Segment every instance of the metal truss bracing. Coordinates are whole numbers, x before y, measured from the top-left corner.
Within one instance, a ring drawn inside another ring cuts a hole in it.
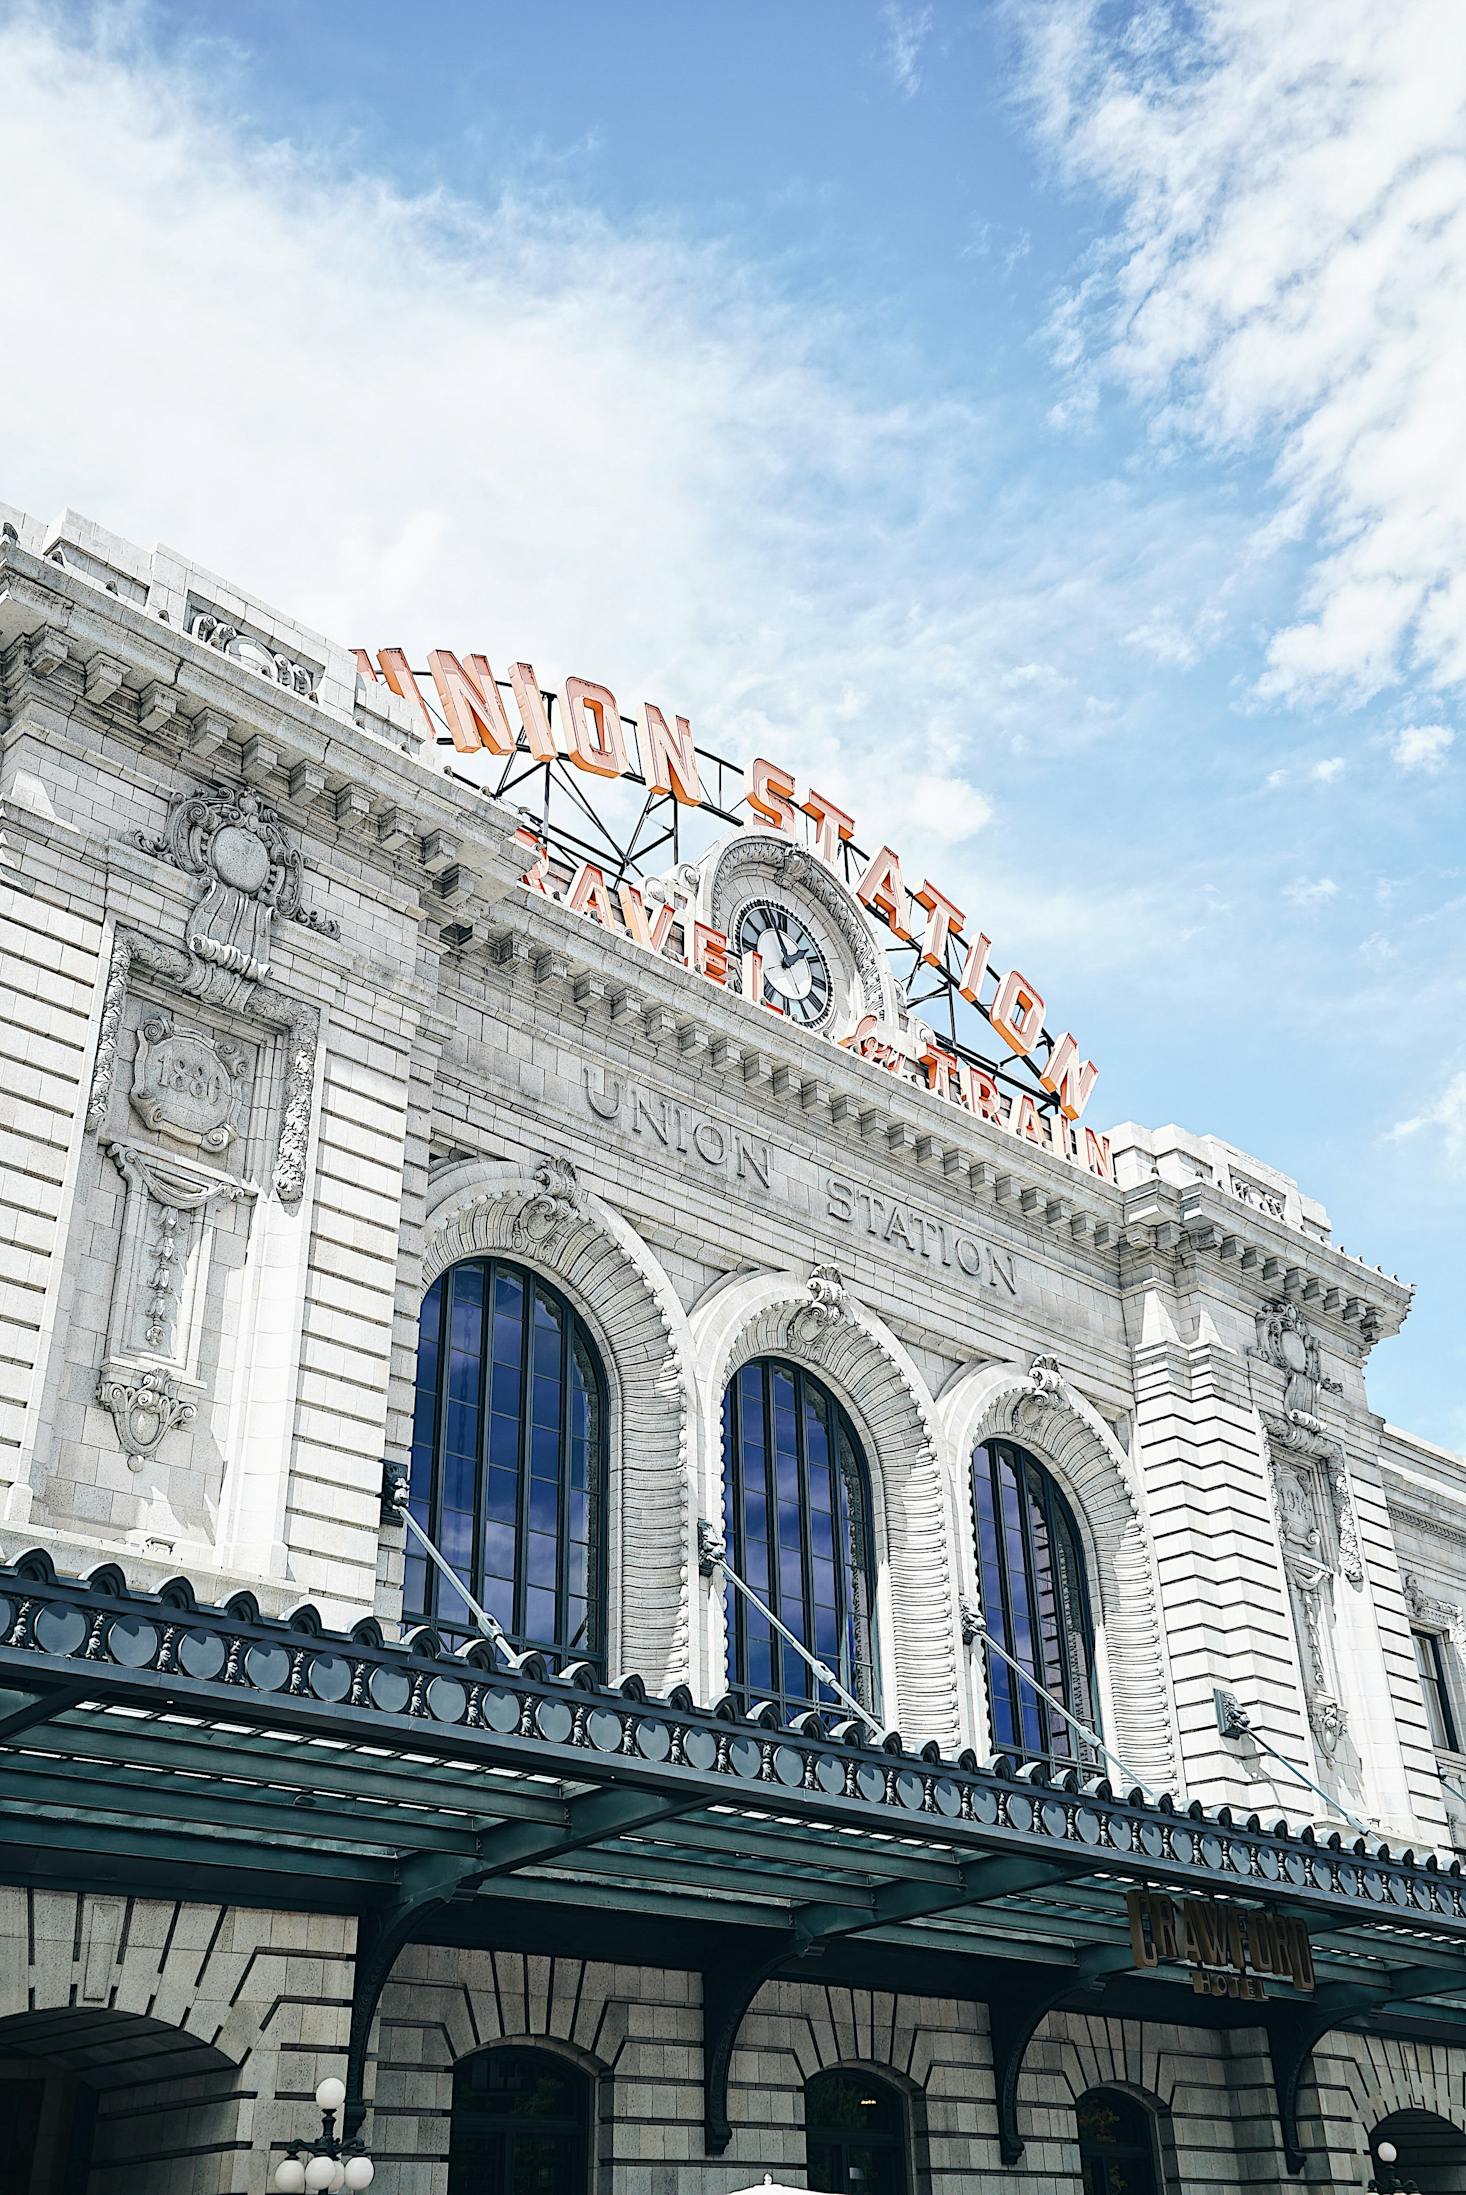
[[[59,1578],[40,1552],[0,1571],[0,1878],[166,1888],[173,1895],[352,1912],[359,1922],[348,2116],[359,2123],[366,2052],[380,1991],[406,1943],[506,1941],[505,1929],[572,1944],[588,1929],[704,1973],[706,2136],[713,2152],[727,2141],[726,2077],[740,2022],[763,1980],[817,1970],[859,1984],[963,1995],[990,2005],[1003,2155],[1018,2156],[1017,2084],[1027,2044],[1049,2010],[1074,2007],[1199,2024],[1253,2019],[1268,2033],[1285,2139],[1296,2153],[1296,2093],[1315,2042],[1333,2026],[1393,2022],[1466,2044],[1466,1881],[1455,1867],[1144,1799],[1071,1774],[1053,1783],[1002,1758],[987,1766],[789,1728],[697,1706],[684,1691],[653,1700],[635,1677],[606,1689],[581,1670],[505,1669],[487,1641],[450,1655],[429,1632],[390,1645],[373,1622],[327,1635],[310,1609],[270,1622],[244,1594],[220,1608],[198,1606],[184,1580],[141,1595],[110,1564],[84,1581]],[[1280,1982],[1263,2004],[1216,2003],[1193,1995],[1181,1968],[1134,1974],[1123,1892],[1135,1886],[1220,1899],[1305,1920],[1320,1986],[1312,1998]]]
[[[543,762],[531,754],[521,735],[521,744],[507,758],[482,754],[471,769],[460,758],[445,765],[446,774],[503,802],[518,814],[548,854],[552,873],[564,884],[583,861],[595,864],[612,883],[662,877],[707,850],[710,823],[737,828],[760,824],[746,803],[747,772],[741,764],[701,744],[696,749],[704,800],[697,809],[650,787],[641,772],[631,764],[613,783],[596,776],[592,799],[585,774],[563,758]],[[925,962],[919,945],[892,937],[887,949],[898,994],[954,1057],[980,1067],[1003,1086],[1030,1096],[1043,1114],[1057,1110],[1057,1099],[1040,1080],[1057,1040],[1045,1027],[1029,1055],[1020,1057],[995,1036],[987,1014],[999,977],[989,969],[984,982],[989,998],[970,999],[960,987],[966,943],[949,935],[937,964]],[[428,672],[413,672],[419,704],[441,750],[456,751]],[[838,872],[851,888],[869,864],[870,852],[852,839],[840,843]],[[621,718],[628,759],[637,753],[635,719]],[[498,684],[512,722],[513,682],[499,678]],[[552,690],[541,696],[550,723],[560,699]]]

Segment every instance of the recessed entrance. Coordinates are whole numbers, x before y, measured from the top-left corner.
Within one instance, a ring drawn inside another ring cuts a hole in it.
[[[67,2007],[0,2018],[0,2160],[5,2167],[4,2195],[91,2195],[104,2184],[108,2195],[154,2195],[174,2161],[186,2156],[198,2195],[235,2184],[238,2068],[223,2053],[168,2023],[106,2009]]]
[[[1466,2190],[1466,2133],[1444,2117],[1418,2109],[1408,2109],[1390,2115],[1373,2128],[1370,2139],[1371,2156],[1376,2155],[1379,2141],[1393,2142],[1399,2156],[1393,2170],[1400,2181],[1413,2181],[1422,2195],[1445,2195],[1445,2191]]]

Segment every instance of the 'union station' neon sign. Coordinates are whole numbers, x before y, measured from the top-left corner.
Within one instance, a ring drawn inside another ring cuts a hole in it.
[[[992,969],[990,936],[970,930],[964,909],[928,878],[908,888],[897,851],[883,843],[849,885],[857,900],[929,969],[953,969],[956,993],[979,1010],[1015,1059],[1022,1059],[1053,1103],[1042,1107],[1031,1091],[1003,1088],[981,1064],[948,1050],[915,1018],[898,1028],[868,1013],[834,1038],[838,1044],[1026,1142],[1105,1179],[1113,1179],[1109,1137],[1076,1127],[1099,1075],[1071,1033],[1045,1038],[1043,994],[1018,968]],[[434,649],[427,668],[446,729],[456,751],[558,764],[607,780],[635,774],[649,791],[695,809],[705,801],[698,754],[689,720],[645,702],[634,721],[638,771],[628,749],[628,725],[608,687],[582,678],[566,679],[555,715],[531,665],[515,663],[506,682],[520,722],[513,724],[502,687],[485,657]],[[516,835],[526,854],[524,885],[662,958],[676,931],[688,969],[720,987],[738,983],[749,1002],[770,1009],[758,953],[745,953],[736,974],[728,937],[669,899],[652,901],[637,882],[608,879],[603,865],[581,858],[567,879],[556,876],[543,837],[526,825]],[[761,756],[750,769],[745,804],[765,828],[790,836],[836,872],[856,835],[854,817],[812,787],[801,797],[793,774]],[[355,651],[360,669],[421,709],[436,739],[441,731],[402,649],[382,649],[374,662],[364,649]],[[989,980],[997,986],[989,1000],[980,995]]]

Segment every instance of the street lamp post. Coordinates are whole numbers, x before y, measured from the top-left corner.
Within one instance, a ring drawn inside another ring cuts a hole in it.
[[[376,2167],[360,2141],[342,2142],[335,2134],[336,2118],[346,2099],[345,2084],[337,2077],[322,2079],[315,2092],[315,2101],[322,2114],[322,2133],[311,2142],[291,2142],[275,2172],[274,2183],[282,2195],[331,2195],[338,2190],[364,2191],[371,2185]]]
[[[1374,2145],[1373,2156],[1376,2169],[1368,2185],[1372,2195],[1418,2195],[1418,2187],[1413,2178],[1402,2178],[1393,2170],[1399,2155],[1394,2144],[1388,2140],[1381,2140]]]

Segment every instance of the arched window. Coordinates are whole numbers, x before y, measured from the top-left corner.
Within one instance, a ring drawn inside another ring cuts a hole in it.
[[[808,2187],[832,2195],[907,2195],[909,2185],[907,2128],[904,2101],[894,2085],[866,2072],[837,2070],[818,2074],[805,2085],[805,2114]]]
[[[973,1454],[972,1487],[983,1618],[994,1639],[1073,1715],[1098,1730],[1093,1680],[1093,1635],[1083,1557],[1074,1516],[1046,1470],[1025,1451],[1001,1440],[978,1445]],[[1078,1734],[996,1652],[986,1656],[994,1740],[998,1750],[1092,1766],[1097,1756],[1083,1750]]]
[[[409,1499],[413,1513],[468,1588],[517,1643],[594,1661],[604,1652],[604,1518],[607,1465],[604,1385],[597,1356],[582,1322],[555,1288],[520,1266],[495,1259],[476,1259],[454,1265],[432,1283],[422,1306]],[[404,1612],[451,1635],[473,1629],[462,1599],[414,1545],[405,1557]]]
[[[749,1586],[864,1705],[875,1709],[870,1610],[872,1574],[868,1475],[858,1442],[843,1409],[820,1382],[790,1363],[762,1358],[740,1368],[724,1397],[723,1440],[726,1539],[730,1564]],[[814,1704],[836,1706],[834,1696],[741,1594],[729,1584],[726,1599],[732,1687],[747,1702],[767,1699],[793,1712]]]
[[[591,2076],[555,2052],[500,2044],[459,2060],[454,2068],[447,2195],[586,2195],[589,2185],[593,2091]]]

